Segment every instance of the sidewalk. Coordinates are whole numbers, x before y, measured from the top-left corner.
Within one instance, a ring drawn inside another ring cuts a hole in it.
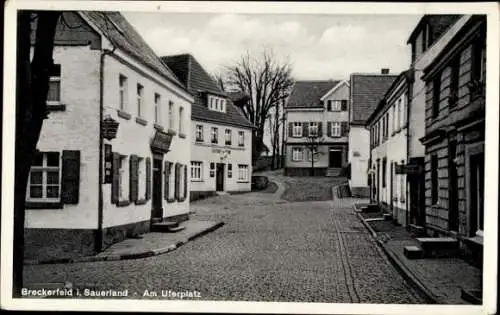
[[[470,304],[461,298],[461,290],[481,290],[482,276],[481,270],[470,265],[466,262],[458,258],[441,258],[409,259],[404,256],[404,247],[410,245],[417,245],[418,243],[404,227],[396,225],[391,221],[371,221],[366,219],[373,218],[382,216],[371,213],[361,213],[357,211],[356,215],[370,231],[391,262],[395,265],[405,278],[416,287],[428,298],[430,302],[438,304]]]
[[[94,256],[88,256],[69,259],[57,259],[44,261],[26,260],[24,265],[45,264],[69,263],[103,261],[110,261],[142,258],[159,255],[176,249],[181,246],[190,241],[205,234],[215,230],[223,225],[223,222],[198,220],[194,219],[190,219],[180,224],[186,229],[175,233],[161,233],[153,232],[142,235],[142,238],[126,239],[113,245]]]

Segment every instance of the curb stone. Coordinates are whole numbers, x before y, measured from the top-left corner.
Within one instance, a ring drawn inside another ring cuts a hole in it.
[[[375,231],[364,219],[360,214],[356,212],[356,216],[360,219],[362,223],[369,231],[375,239],[377,245],[387,257],[391,263],[395,266],[398,271],[403,277],[406,280],[415,288],[432,304],[446,304],[446,302],[441,299],[437,297],[426,287],[421,282],[391,251],[387,248],[383,241],[376,239],[377,235]]]
[[[213,226],[205,230],[199,232],[183,240],[175,242],[175,243],[162,248],[133,253],[119,254],[96,256],[88,256],[73,258],[69,258],[51,259],[42,261],[38,260],[24,260],[24,265],[56,264],[80,263],[83,262],[112,261],[136,259],[145,258],[162,254],[172,251],[189,242],[195,239],[211,232],[223,226],[225,223],[221,221]]]

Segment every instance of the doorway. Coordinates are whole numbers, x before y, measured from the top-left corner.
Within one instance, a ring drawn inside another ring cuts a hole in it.
[[[225,164],[223,163],[217,163],[216,168],[216,191],[224,191],[224,174]]]
[[[484,225],[484,151],[470,156],[470,168],[469,170],[470,186],[470,235],[483,235]]]
[[[152,186],[152,219],[160,219],[163,217],[162,200],[162,169],[163,159],[160,157],[153,157],[153,163]]]
[[[342,152],[341,150],[331,149],[329,151],[329,167],[332,168],[341,168],[342,166]]]

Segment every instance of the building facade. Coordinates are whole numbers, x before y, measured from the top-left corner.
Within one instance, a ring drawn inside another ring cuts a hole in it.
[[[39,259],[68,258],[95,253],[125,238],[148,232],[154,222],[167,218],[174,220],[187,220],[189,209],[189,184],[187,173],[190,156],[189,146],[191,135],[190,120],[192,97],[174,75],[158,58],[119,12],[63,12],[64,22],[57,25],[54,53],[54,60],[47,103],[50,114],[43,124],[36,154],[31,169],[26,199],[25,241],[27,259]]]
[[[350,80],[351,84],[350,95],[350,107],[348,119],[349,123],[348,148],[348,157],[350,172],[349,184],[353,196],[362,197],[368,197],[370,194],[368,177],[370,150],[370,133],[365,125],[367,119],[376,108],[380,99],[391,85],[397,76],[389,75],[389,69],[382,69],[382,74],[352,74]]]
[[[252,131],[253,125],[244,117],[239,108],[235,106],[231,97],[219,88],[217,84],[192,55],[188,54],[162,57],[162,59],[186,86],[188,90],[195,98],[191,114],[191,123],[192,127],[190,173],[192,199],[215,192],[242,192],[251,190],[252,158]],[[234,100],[237,104],[243,97]]]
[[[485,125],[486,31],[486,16],[463,16],[452,26],[453,34],[442,50],[424,70],[425,93],[425,135],[420,139],[425,148],[425,196],[426,230],[429,235],[457,237],[465,254],[472,255],[472,260],[481,266],[484,223],[484,153]]]
[[[407,164],[407,114],[408,92],[408,72],[404,71],[399,75],[380,101],[377,107],[367,120],[366,125],[370,132],[370,167],[369,171],[370,195],[371,202],[376,202],[386,212],[391,213],[396,222],[406,226],[408,221],[406,187],[406,175],[399,170],[402,166]]]
[[[349,82],[345,81],[296,81],[294,87],[285,107],[286,123],[287,128],[285,144],[285,175],[294,176],[339,176],[342,168],[346,165],[347,161],[349,127],[348,122],[349,96]]]

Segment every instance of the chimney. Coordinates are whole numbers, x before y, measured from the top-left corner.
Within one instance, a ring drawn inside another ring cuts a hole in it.
[[[381,70],[381,74],[389,74],[390,70],[389,68],[382,68]]]

